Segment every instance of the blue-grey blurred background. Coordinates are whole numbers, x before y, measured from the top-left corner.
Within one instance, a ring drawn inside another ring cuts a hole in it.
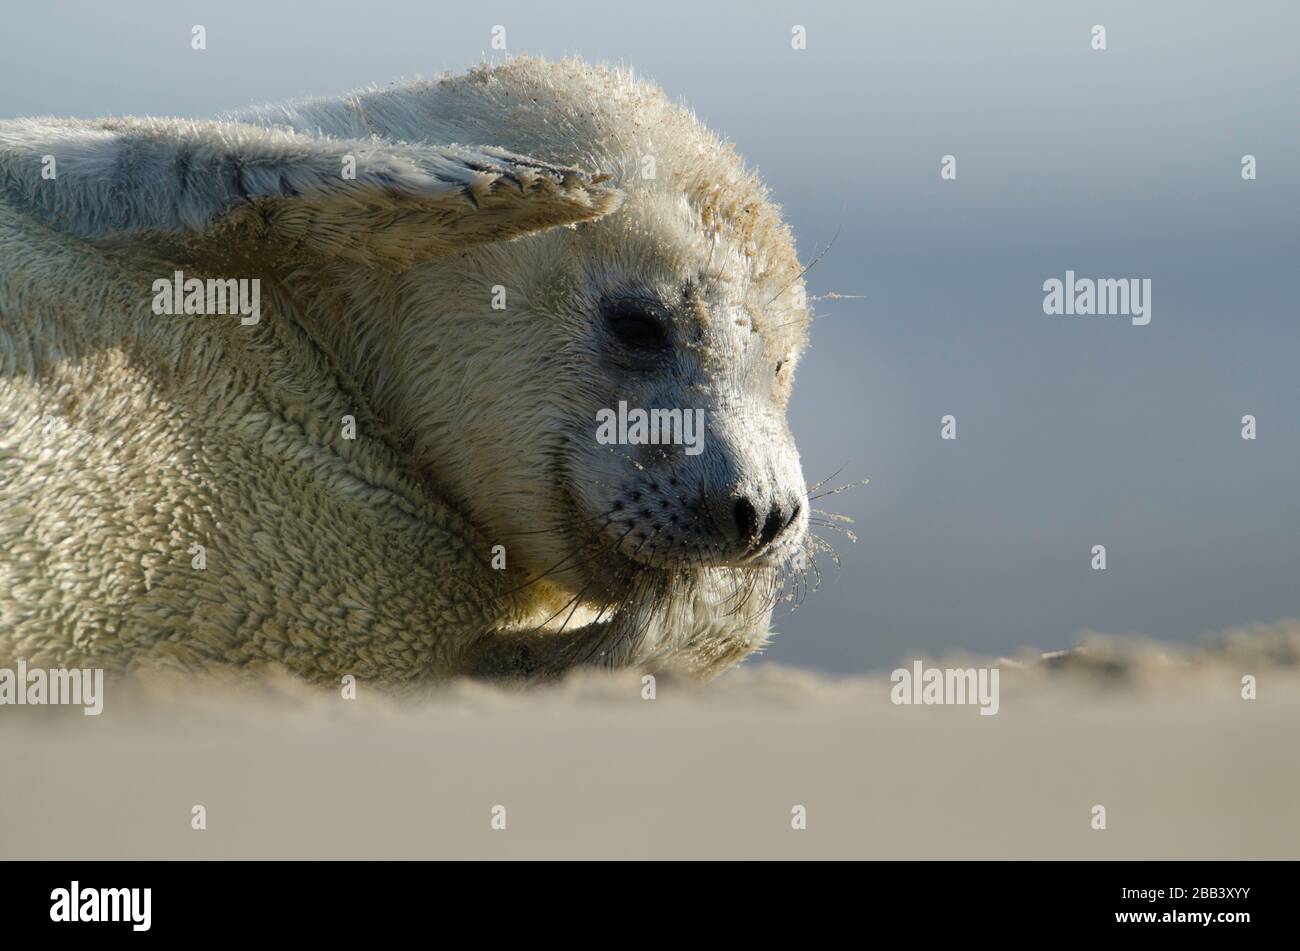
[[[821,504],[856,519],[857,545],[832,537],[844,562],[794,614],[780,609],[770,659],[846,672],[891,665],[920,651],[1065,647],[1084,628],[1186,641],[1226,626],[1300,615],[1300,334],[1296,283],[1300,278],[1300,6],[1285,2],[1189,3],[655,2],[220,2],[53,3],[9,5],[0,52],[0,115],[210,114],[260,101],[343,92],[361,85],[462,70],[489,55],[492,26],[505,25],[508,51],[626,62],[689,104],[763,172],[809,259],[838,231],[834,247],[809,275],[810,292],[862,295],[823,302],[791,411],[809,480],[871,481]],[[1152,279],[1154,319],[1144,328],[1123,319],[1049,318],[1042,313],[1043,281],[1071,269],[1080,276]],[[207,51],[190,50],[191,25],[207,27]],[[957,180],[940,180],[940,156],[956,155]],[[940,417],[956,416],[958,440],[940,440]],[[1107,546],[1108,570],[1090,569],[1092,545]],[[1240,438],[1242,415],[1258,417],[1258,440]],[[1258,180],[1241,180],[1242,155],[1257,156]],[[1092,25],[1106,26],[1108,50],[1091,49]],[[807,28],[807,49],[791,49],[793,25]]]

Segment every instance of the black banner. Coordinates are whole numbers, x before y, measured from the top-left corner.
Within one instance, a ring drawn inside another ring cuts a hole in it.
[[[561,919],[619,919],[618,940],[684,926],[702,916],[706,927],[724,923],[728,930],[786,919],[792,925],[851,927],[871,935],[904,929],[926,939],[954,936],[989,939],[1023,932],[1067,936],[1126,933],[1176,942],[1207,937],[1217,941],[1284,928],[1293,911],[1295,864],[1272,862],[909,862],[817,863],[835,867],[806,868],[790,863],[622,863],[610,869],[569,862],[563,871],[540,870],[527,863],[357,862],[140,862],[13,862],[2,864],[6,936],[39,934],[83,939],[199,936],[206,939],[285,935],[297,938],[408,933],[421,921],[458,930],[485,921],[497,940],[502,924],[540,940],[536,924]]]

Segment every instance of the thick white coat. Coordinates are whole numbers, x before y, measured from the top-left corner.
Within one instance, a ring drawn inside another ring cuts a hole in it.
[[[799,500],[805,491],[783,414],[808,317],[792,239],[762,187],[731,150],[659,91],[622,70],[522,58],[467,74],[197,122],[176,119],[0,121],[0,661],[124,668],[169,661],[187,668],[277,661],[314,680],[350,675],[396,683],[467,673],[550,673],[578,663],[674,665],[711,673],[762,645],[768,634],[772,591],[805,543],[806,509],[764,559],[728,562],[705,529],[718,513],[699,509],[673,544],[643,528],[640,548],[612,534],[610,507],[671,470],[722,499],[749,491]],[[631,287],[664,301],[683,346],[672,371],[648,389],[611,368],[595,315],[611,289]],[[618,399],[707,408],[715,449],[698,460],[660,460],[593,444],[594,412]],[[261,319],[251,327],[230,316],[157,316],[152,285],[179,269],[187,276],[260,280]]]

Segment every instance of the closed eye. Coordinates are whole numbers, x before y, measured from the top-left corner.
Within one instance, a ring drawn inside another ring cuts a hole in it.
[[[657,304],[651,301],[632,299],[610,301],[603,309],[603,316],[613,336],[625,346],[636,351],[647,352],[665,349],[668,344],[668,324],[666,312]]]

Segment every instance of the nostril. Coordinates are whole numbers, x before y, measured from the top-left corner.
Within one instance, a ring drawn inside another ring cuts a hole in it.
[[[802,508],[801,503],[796,502],[788,519],[785,524],[786,527],[793,523],[800,515]]]
[[[759,528],[758,515],[755,508],[748,498],[742,497],[735,504],[733,512],[735,524],[741,540],[746,542],[754,537]]]
[[[771,543],[782,530],[787,523],[779,506],[774,506],[768,514],[764,523],[762,533],[759,540],[760,547],[766,546]]]

